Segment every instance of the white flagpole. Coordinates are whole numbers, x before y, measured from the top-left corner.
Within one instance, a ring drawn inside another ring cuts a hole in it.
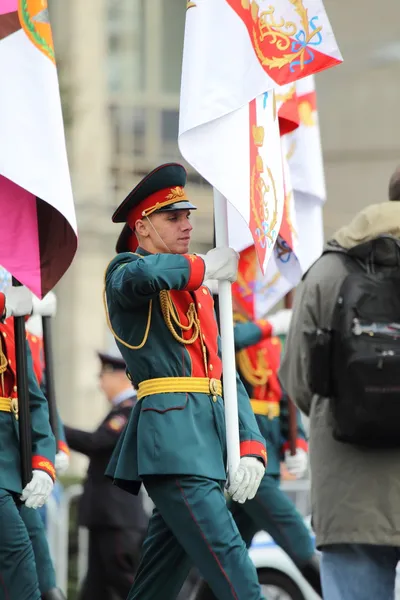
[[[237,390],[236,383],[236,368],[234,342],[232,295],[230,281],[219,281],[218,285],[219,295],[219,307],[223,372],[223,392],[225,412],[228,464],[228,477],[235,473],[239,465],[240,459],[240,447]],[[227,200],[218,190],[214,188],[214,210],[216,247],[229,246],[228,229],[228,223]]]

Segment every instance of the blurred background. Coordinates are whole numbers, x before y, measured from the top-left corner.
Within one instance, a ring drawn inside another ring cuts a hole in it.
[[[106,411],[106,404],[98,388],[98,361],[95,351],[108,347],[110,339],[105,322],[102,295],[104,271],[113,254],[120,227],[111,223],[111,213],[143,175],[162,162],[181,159],[177,144],[180,79],[186,0],[48,0],[58,63],[69,158],[79,229],[79,249],[72,266],[56,289],[59,307],[55,325],[57,399],[63,421],[78,427],[93,429]],[[398,0],[353,0],[346,2],[324,0],[344,61],[343,65],[316,76],[318,100],[328,197],[324,213],[326,238],[346,222],[362,207],[386,199],[389,176],[400,161],[399,125],[400,85],[400,42],[399,35],[400,5]],[[200,209],[195,213],[193,251],[204,252],[212,246],[212,189],[189,168],[188,194]],[[85,459],[73,454],[71,473],[77,475],[83,472]]]

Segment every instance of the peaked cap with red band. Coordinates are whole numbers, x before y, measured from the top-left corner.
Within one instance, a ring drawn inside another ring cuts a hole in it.
[[[133,233],[136,221],[147,217],[156,212],[164,212],[178,210],[195,210],[196,206],[189,202],[184,189],[186,182],[186,169],[178,163],[167,163],[158,167],[145,176],[129,194],[113,214],[112,219],[114,223],[126,223],[118,239],[116,247],[117,253],[128,251],[134,251],[137,244],[136,238]]]

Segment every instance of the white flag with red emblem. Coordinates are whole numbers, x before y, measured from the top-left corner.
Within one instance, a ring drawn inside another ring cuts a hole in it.
[[[198,0],[188,3],[185,34],[180,111],[179,144],[182,155],[201,175],[231,203],[244,222],[250,230],[262,269],[266,268],[279,232],[284,200],[282,166],[276,171],[273,161],[280,152],[277,143],[279,137],[276,104],[271,90],[278,85],[283,85],[315,72],[337,65],[342,60],[321,0],[271,0],[258,2],[246,0]]]
[[[249,250],[245,252],[240,263],[241,278],[234,286],[234,294],[240,304],[256,318],[263,316],[292,289],[298,284],[303,274],[320,255],[323,247],[323,222],[322,211],[326,196],[322,152],[319,128],[314,78],[310,76],[296,82],[296,91],[298,118],[298,127],[281,137],[284,169],[285,197],[285,209],[279,237],[265,274],[258,268],[249,269],[249,265],[256,255]],[[252,275],[252,280],[244,286],[245,274]]]
[[[298,284],[302,276],[321,254],[323,247],[323,205],[326,199],[326,195],[322,151],[318,119],[314,78],[310,76],[296,82],[296,87],[299,118],[299,127],[284,137],[281,141],[286,145],[285,154],[290,178],[292,206],[294,205],[294,212],[289,224],[291,231],[291,243],[285,248],[275,247],[274,259],[268,266],[266,277],[259,274],[264,283],[264,293],[258,296],[257,305],[257,315],[263,315],[269,310],[289,291]]]

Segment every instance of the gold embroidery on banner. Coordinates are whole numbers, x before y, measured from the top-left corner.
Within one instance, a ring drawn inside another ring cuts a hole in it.
[[[252,129],[252,133],[254,142],[257,147],[261,147],[263,146],[265,133],[264,127],[260,126],[253,125]]]
[[[282,104],[292,99],[294,96],[296,92],[296,87],[294,83],[288,90],[286,93],[280,94],[275,94],[276,100],[278,103],[282,103]]]
[[[277,272],[271,279],[263,285],[260,291],[260,293],[262,293],[266,291],[278,282],[281,277],[281,273],[279,272]]]
[[[287,160],[289,161],[293,156],[296,150],[296,145],[297,147],[295,140],[291,140],[290,145],[287,152],[286,157]]]
[[[244,299],[245,298],[252,295],[252,291],[249,285],[249,283],[245,275],[244,275],[238,271],[237,277],[237,281],[238,285],[241,289],[241,295]]]
[[[253,1],[251,4],[251,14],[254,22],[257,22],[259,10],[259,7],[256,1]]]
[[[274,241],[273,233],[278,221],[278,200],[275,182],[271,171],[267,166],[267,172],[269,184],[268,186],[263,177],[261,177],[256,165],[252,170],[251,179],[251,207],[259,232],[260,241],[264,243],[262,238],[268,238],[273,245]],[[270,222],[270,209],[268,205],[268,199],[265,198],[272,191],[274,202],[273,214]],[[260,214],[256,207],[260,205],[255,200],[256,193],[262,196],[262,205],[264,209],[264,214]],[[266,222],[268,225],[267,229],[265,226]]]
[[[272,90],[273,100],[273,118],[274,122],[276,121],[277,113],[277,97],[275,91],[276,90]]]
[[[303,101],[299,103],[298,110],[301,124],[308,126],[312,126],[316,125],[316,121],[315,117],[314,112],[311,105],[309,101]]]
[[[310,28],[307,11],[302,0],[288,0],[293,5],[295,12],[299,15],[303,34],[303,39],[299,45],[299,49],[291,52],[290,49],[293,39],[298,33],[298,26],[292,21],[286,21],[282,16],[278,21],[275,12],[275,6],[270,6],[259,14],[259,7],[257,3],[253,1],[250,8],[252,17],[254,23],[253,32],[253,42],[256,53],[262,65],[267,67],[280,69],[285,66],[290,65],[293,61],[297,59],[300,65],[300,70],[303,70],[306,58],[307,46],[315,36],[319,35],[322,28],[322,26]],[[263,52],[261,45],[266,38],[270,44],[275,45],[278,50],[282,52],[289,51],[281,57],[266,56]],[[245,4],[242,0],[242,4],[243,8],[248,8]]]
[[[267,237],[272,245],[275,241],[273,235],[278,219],[278,200],[275,183],[271,170],[267,167],[266,171],[268,176],[269,185],[267,185],[261,174],[264,173],[264,164],[261,156],[258,153],[252,170],[251,177],[251,185],[250,196],[251,208],[257,228],[258,241],[262,247],[265,247]],[[257,148],[261,148],[264,142],[265,132],[264,127],[256,125],[252,125],[252,132],[253,142]],[[274,198],[274,211],[270,222],[270,209],[268,205],[268,199],[264,198],[272,191]]]
[[[294,227],[291,214],[292,213],[291,209],[292,203],[291,201],[293,197],[293,191],[291,190],[290,192],[285,195],[286,215],[286,219],[290,230],[293,236],[294,237],[298,239],[298,235],[297,232]],[[287,253],[285,252],[286,253],[282,253],[282,255]],[[279,256],[279,251],[278,254]]]

